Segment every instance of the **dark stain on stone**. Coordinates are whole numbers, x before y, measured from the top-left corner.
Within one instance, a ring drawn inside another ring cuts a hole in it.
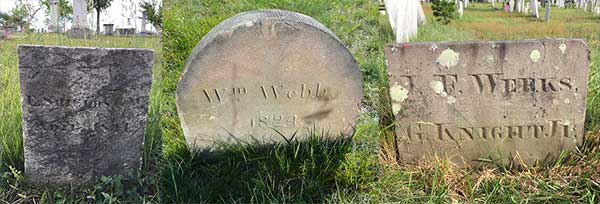
[[[328,110],[324,110],[318,111],[309,115],[303,117],[304,120],[321,120],[327,118],[329,115],[333,110],[334,109],[326,109]]]

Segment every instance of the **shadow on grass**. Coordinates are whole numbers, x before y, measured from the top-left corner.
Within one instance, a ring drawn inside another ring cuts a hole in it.
[[[235,202],[257,202],[261,203],[270,202],[322,202],[331,196],[341,184],[336,178],[346,153],[350,152],[352,148],[352,137],[326,137],[312,134],[308,139],[278,142],[273,144],[238,144],[234,145],[222,144],[214,150],[191,151],[183,146],[164,160],[161,191],[162,197],[164,202],[188,203],[207,202],[211,203],[218,202],[230,203]]]

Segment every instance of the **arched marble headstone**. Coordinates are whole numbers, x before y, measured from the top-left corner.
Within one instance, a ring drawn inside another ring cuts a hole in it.
[[[177,89],[177,107],[186,139],[192,148],[204,148],[219,142],[268,143],[281,140],[285,137],[291,138],[296,132],[296,138],[306,136],[308,131],[315,130],[323,131],[334,137],[351,131],[359,114],[359,107],[363,94],[361,73],[352,55],[332,32],[310,17],[297,13],[279,10],[262,10],[242,13],[224,21],[209,32],[194,49],[182,73]]]

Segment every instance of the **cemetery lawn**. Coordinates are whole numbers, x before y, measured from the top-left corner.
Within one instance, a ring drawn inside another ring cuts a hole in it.
[[[101,37],[94,40],[72,40],[59,35],[30,35],[0,42],[0,140],[2,146],[0,174],[0,202],[82,203],[151,202],[165,203],[246,202],[272,203],[295,202],[332,202],[363,203],[367,202],[434,203],[466,202],[471,203],[599,203],[600,197],[600,18],[574,9],[553,9],[552,20],[548,25],[521,14],[508,14],[493,10],[489,4],[470,4],[463,18],[445,26],[433,23],[429,4],[425,8],[429,23],[419,29],[419,35],[414,41],[498,40],[555,37],[575,37],[587,39],[592,52],[592,62],[586,128],[590,133],[585,142],[576,152],[564,153],[559,161],[547,167],[515,166],[478,169],[459,169],[442,160],[426,161],[416,165],[402,166],[396,164],[394,142],[387,130],[391,116],[390,109],[385,101],[379,101],[379,95],[386,92],[387,81],[383,57],[383,46],[394,40],[386,16],[379,16],[377,0],[307,1],[285,0],[224,1],[220,0],[169,0],[164,3],[164,30],[162,44],[158,38],[129,38]],[[240,12],[264,8],[275,8],[301,12],[314,18],[335,32],[353,54],[361,69],[365,83],[365,107],[355,134],[351,137],[333,141],[323,139],[316,134],[310,140],[301,142],[283,142],[270,146],[238,145],[222,146],[217,152],[193,152],[188,149],[177,116],[175,104],[175,90],[180,73],[190,52],[207,32],[220,22]],[[140,47],[154,49],[157,56],[146,135],[144,164],[143,171],[132,179],[104,178],[92,187],[57,190],[35,189],[22,183],[23,159],[16,44],[34,44],[115,47]]]

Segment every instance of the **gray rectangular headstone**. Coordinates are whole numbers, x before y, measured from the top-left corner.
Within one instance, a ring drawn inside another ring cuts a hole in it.
[[[590,62],[589,49],[583,40],[573,39],[549,39],[539,40],[487,42],[394,44],[386,47],[385,54],[387,62],[390,85],[390,96],[393,111],[397,121],[396,130],[400,159],[406,161],[415,161],[435,154],[447,156],[457,164],[474,163],[482,159],[491,159],[503,163],[507,163],[518,154],[526,164],[555,159],[562,150],[572,148],[581,142],[584,135],[584,124],[589,66]]]
[[[143,152],[144,134],[152,76],[152,69],[154,56],[153,51],[142,49],[117,49],[54,47],[20,45],[18,49],[22,107],[23,113],[23,133],[25,157],[25,178],[30,183],[56,186],[72,184],[76,185],[86,183],[100,176],[121,175],[125,176],[140,169]]]

